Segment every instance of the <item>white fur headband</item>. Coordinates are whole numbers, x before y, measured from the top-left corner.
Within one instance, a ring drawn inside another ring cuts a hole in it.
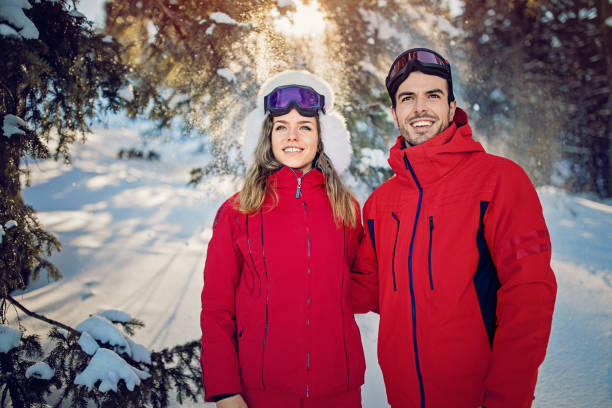
[[[330,158],[337,172],[342,173],[349,167],[352,151],[350,137],[341,114],[334,109],[334,95],[330,86],[323,80],[307,71],[295,70],[287,70],[268,79],[259,90],[257,97],[257,107],[247,115],[244,126],[242,146],[242,154],[247,167],[251,165],[254,159],[254,153],[260,134],[265,117],[265,113],[263,103],[264,97],[277,87],[292,84],[309,86],[325,97],[325,114],[320,113],[319,118],[321,129],[321,135],[325,152]]]

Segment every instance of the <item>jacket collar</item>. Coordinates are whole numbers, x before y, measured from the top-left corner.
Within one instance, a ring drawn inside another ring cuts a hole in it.
[[[318,169],[313,167],[310,171],[303,173],[301,171],[292,169],[286,166],[283,166],[268,177],[268,186],[274,188],[279,196],[290,195],[295,198],[298,185],[298,179],[301,178],[300,187],[303,195],[314,189],[324,187],[326,176]]]
[[[461,109],[457,107],[453,121],[447,129],[420,145],[414,146],[406,145],[402,136],[398,137],[396,143],[390,150],[389,164],[399,178],[416,187],[414,177],[416,177],[421,187],[431,184],[443,177],[456,167],[461,161],[465,159],[473,152],[484,152],[482,145],[472,139],[472,132],[468,122],[467,114]]]

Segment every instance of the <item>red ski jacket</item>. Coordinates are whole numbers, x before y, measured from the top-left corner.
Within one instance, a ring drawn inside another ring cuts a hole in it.
[[[268,196],[261,211],[247,216],[235,209],[235,196],[226,201],[220,208],[215,218],[212,237],[209,243],[204,273],[201,320],[202,334],[202,352],[201,357],[205,395],[208,402],[216,395],[262,390],[296,395],[301,398],[324,396],[360,387],[364,382],[365,361],[359,332],[348,293],[350,270],[363,232],[359,221],[356,229],[335,225],[325,187],[325,176],[316,168],[302,175],[287,167],[283,167],[267,179],[277,194],[277,205],[273,193]]]
[[[386,386],[388,401],[393,407],[514,408],[529,407],[533,401],[538,368],[544,358],[550,331],[557,283],[550,267],[551,245],[538,197],[527,175],[512,161],[485,153],[481,145],[473,140],[465,112],[457,108],[453,123],[446,130],[421,145],[406,148],[402,136],[391,149],[389,161],[395,175],[375,190],[364,206],[364,224],[366,232],[353,270],[351,292],[356,312],[374,310],[380,313],[378,356]]]

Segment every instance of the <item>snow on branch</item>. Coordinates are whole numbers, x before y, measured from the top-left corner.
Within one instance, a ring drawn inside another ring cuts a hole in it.
[[[79,338],[78,343],[82,350],[86,353],[90,355],[94,355],[100,347],[94,338],[87,332],[83,332]]]
[[[25,135],[25,131],[21,128],[25,128],[27,126],[25,121],[17,116],[10,114],[4,115],[3,126],[3,134],[8,138],[14,135]],[[0,5],[0,12],[2,8]]]
[[[21,339],[21,332],[18,330],[8,327],[9,326],[0,325],[0,353],[7,353],[11,350],[19,346],[19,343]]]
[[[114,346],[116,351],[125,355],[137,362],[142,362],[147,364],[151,364],[151,352],[143,346],[134,342],[130,339],[122,334],[118,327],[116,327],[110,320],[123,324],[125,324],[133,321],[129,315],[123,312],[116,310],[106,310],[90,317],[79,324],[76,329],[83,334],[78,342],[83,350],[90,355],[96,353],[98,345],[96,341]]]
[[[210,20],[214,21],[219,24],[238,25],[236,26],[243,27],[247,27],[251,26],[247,23],[239,23],[234,19],[225,13],[221,12],[213,12],[210,16]]]
[[[32,7],[28,1],[29,0],[3,0],[0,6],[0,29],[0,35],[7,36],[12,36],[25,39],[37,39],[39,36],[39,31],[31,20],[24,14],[23,9],[29,9]]]
[[[112,350],[101,348],[98,349],[85,370],[76,376],[74,383],[78,385],[83,385],[87,386],[88,390],[92,390],[95,384],[100,381],[98,388],[101,392],[106,392],[110,390],[117,391],[118,381],[123,379],[129,391],[133,391],[136,385],[140,385],[141,381],[149,378],[150,374],[132,366]]]
[[[95,339],[100,341],[100,342],[109,344],[113,346],[117,346],[120,348],[125,348],[129,347],[124,337],[117,327],[114,326],[111,321],[101,316],[94,315],[81,322],[75,329],[80,332],[87,332]]]
[[[25,375],[27,379],[32,377],[45,380],[49,380],[54,377],[54,372],[52,368],[48,364],[44,362],[37,362],[31,366],[27,369]]]
[[[230,69],[226,68],[221,68],[217,70],[217,74],[225,79],[229,82],[236,82],[236,78],[234,74]]]

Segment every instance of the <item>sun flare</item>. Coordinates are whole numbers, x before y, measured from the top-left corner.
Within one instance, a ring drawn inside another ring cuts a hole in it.
[[[325,28],[325,15],[321,10],[317,0],[310,1],[309,4],[304,4],[299,0],[293,1],[296,6],[295,12],[288,12],[286,16],[279,17],[274,20],[274,26],[276,31],[287,36],[305,37],[318,35],[324,32]]]

